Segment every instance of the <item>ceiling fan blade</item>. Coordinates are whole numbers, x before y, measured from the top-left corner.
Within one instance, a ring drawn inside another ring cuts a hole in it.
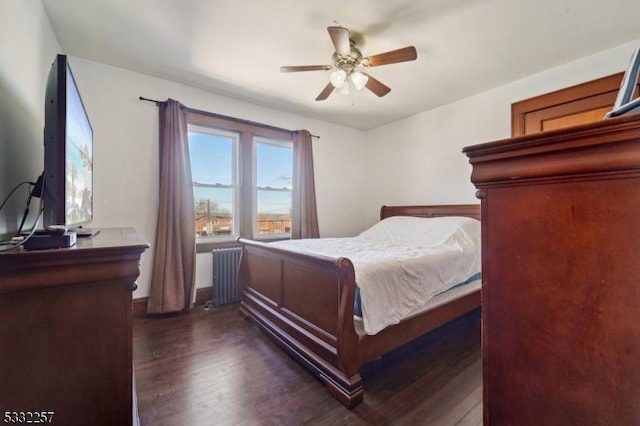
[[[409,46],[407,47],[383,53],[364,58],[361,65],[369,67],[373,67],[378,66],[396,63],[417,60],[417,53],[414,46]]]
[[[350,40],[350,35],[348,29],[341,27],[331,26],[327,28],[332,41],[335,48],[336,53],[341,56],[346,56],[351,53]]]
[[[391,88],[385,85],[378,80],[374,78],[367,74],[368,79],[367,80],[366,87],[375,94],[379,97],[383,97],[391,91]]]
[[[284,66],[280,67],[280,72],[291,72],[312,71],[329,70],[333,68],[331,65],[307,65],[305,66]]]
[[[334,86],[330,83],[327,84],[327,85],[317,97],[315,100],[317,101],[321,101],[327,99],[329,95],[333,92],[334,88]]]

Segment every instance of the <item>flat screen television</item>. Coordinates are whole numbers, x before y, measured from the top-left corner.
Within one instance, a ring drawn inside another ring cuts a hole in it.
[[[72,229],[92,222],[93,200],[93,131],[66,55],[58,54],[51,66],[46,87],[44,143],[44,166],[43,223],[45,227],[52,225],[63,225]]]

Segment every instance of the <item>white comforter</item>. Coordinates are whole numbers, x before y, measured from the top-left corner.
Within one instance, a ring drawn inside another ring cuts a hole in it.
[[[465,280],[480,270],[480,222],[474,219],[459,217],[448,217],[428,219],[411,217],[392,217],[382,221],[356,237],[290,240],[276,242],[272,244],[285,249],[319,254],[335,258],[348,257],[354,265],[356,281],[360,289],[364,329],[367,334],[374,335],[389,325],[398,323],[418,307],[426,303],[431,297]]]

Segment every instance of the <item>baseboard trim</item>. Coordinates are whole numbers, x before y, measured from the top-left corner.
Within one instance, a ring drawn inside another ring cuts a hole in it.
[[[143,317],[147,314],[148,297],[141,298],[133,299],[132,304],[132,311],[134,317]],[[194,306],[204,305],[207,301],[211,300],[211,287],[204,287],[196,289],[195,299]]]
[[[194,306],[198,306],[203,305],[208,301],[212,299],[212,292],[211,287],[203,287],[205,288],[200,288],[196,289],[195,299]]]
[[[148,298],[144,297],[145,298],[141,298],[133,299],[132,304],[132,311],[133,317],[142,317],[146,315],[147,310]]]

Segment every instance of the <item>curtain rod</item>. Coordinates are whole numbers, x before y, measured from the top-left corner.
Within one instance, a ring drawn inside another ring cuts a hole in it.
[[[188,111],[207,115],[223,119],[225,119],[247,124],[255,125],[263,127],[267,127],[275,130],[288,132],[295,133],[299,132],[286,129],[251,121],[223,115],[206,111],[199,110],[186,107]],[[158,106],[164,103],[164,101],[160,101],[140,96],[139,95],[139,100],[144,101],[153,102]],[[320,139],[320,136],[315,135],[311,134],[312,138]]]

